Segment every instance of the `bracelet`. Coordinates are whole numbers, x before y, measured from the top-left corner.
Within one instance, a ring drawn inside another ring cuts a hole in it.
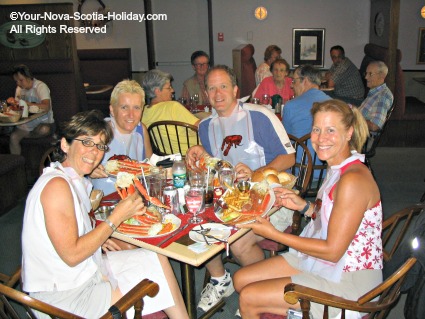
[[[301,215],[302,213],[302,215],[304,214],[309,210],[311,206],[311,202],[309,201],[307,201],[305,207],[303,209],[299,211]]]
[[[117,228],[107,217],[104,221],[106,222],[104,223],[107,223],[110,228],[115,232],[117,229]]]

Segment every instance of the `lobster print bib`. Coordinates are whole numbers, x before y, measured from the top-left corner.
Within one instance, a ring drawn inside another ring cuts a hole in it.
[[[220,117],[216,114],[209,124],[208,133],[212,154],[215,157],[226,160],[235,165],[240,162],[245,164],[253,170],[265,165],[265,158],[264,149],[255,142],[251,118],[249,111],[242,108],[243,103],[239,101],[239,105],[235,109],[231,116],[227,117]]]

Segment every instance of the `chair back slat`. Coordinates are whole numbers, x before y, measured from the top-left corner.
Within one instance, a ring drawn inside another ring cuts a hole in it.
[[[384,262],[388,262],[393,256],[403,239],[414,216],[422,212],[425,208],[425,204],[417,204],[405,208],[394,214],[383,222],[382,230],[383,232],[382,240],[382,244],[384,249]]]
[[[152,147],[154,153],[161,156],[179,153],[185,156],[188,148],[199,144],[199,138],[197,126],[182,122],[176,121],[159,121],[149,125],[148,131]]]
[[[305,197],[316,197],[318,191],[324,180],[326,176],[326,173],[328,166],[326,162],[322,161],[318,158],[316,153],[313,149],[311,145],[311,133],[309,133],[299,138],[299,141],[304,144],[309,148],[312,159],[312,170],[311,177],[306,189],[305,193]]]
[[[296,160],[295,164],[291,168],[291,174],[297,176],[297,180],[295,186],[296,189],[300,192],[300,196],[304,197],[309,183],[311,178],[312,172],[312,158],[309,150],[307,146],[294,136],[290,134],[287,134],[296,152],[295,154]]]

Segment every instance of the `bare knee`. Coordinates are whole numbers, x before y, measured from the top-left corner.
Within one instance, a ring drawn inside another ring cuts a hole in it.
[[[247,277],[243,268],[236,271],[233,276],[233,282],[235,290],[239,293],[247,283],[246,281],[246,277]]]
[[[252,314],[256,306],[256,299],[257,293],[250,285],[246,285],[239,293],[240,294],[239,299],[239,303],[240,309],[242,313],[248,313]]]
[[[36,134],[40,136],[46,136],[50,134],[51,133],[51,129],[50,125],[46,124],[39,124],[34,131],[36,131]]]

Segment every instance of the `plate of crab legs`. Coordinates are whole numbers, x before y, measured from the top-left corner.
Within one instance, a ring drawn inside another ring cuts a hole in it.
[[[141,182],[135,175],[124,172],[117,173],[117,182],[115,183],[115,187],[122,200],[137,191],[141,194],[143,198],[151,204],[147,208],[145,214],[141,215],[136,215],[124,222],[118,227],[118,231],[123,233],[132,237],[157,237],[169,234],[177,229],[181,225],[181,220],[173,215],[171,219],[167,217],[169,214],[163,217],[159,210],[160,208],[169,209],[169,207],[163,204],[158,198],[150,196]]]

